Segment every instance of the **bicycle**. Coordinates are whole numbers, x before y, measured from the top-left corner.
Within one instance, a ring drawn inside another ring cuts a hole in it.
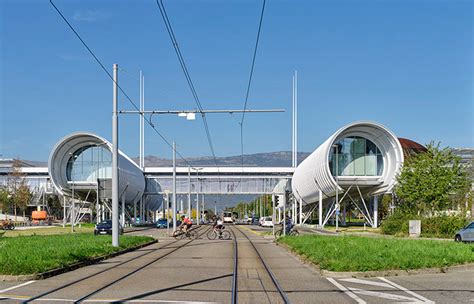
[[[293,228],[287,233],[285,234],[288,236],[298,236],[299,234],[298,230],[297,230]],[[283,228],[275,232],[275,237],[278,237],[276,238],[283,236]]]
[[[188,238],[189,239],[197,239],[198,237],[198,233],[192,230],[188,230],[185,232],[184,233],[183,228],[179,228],[181,229],[174,231],[172,236],[177,240]]]
[[[225,230],[224,231],[225,227],[223,225],[222,228],[219,228],[215,227],[207,233],[207,237],[209,240],[213,240],[217,238],[225,240],[229,240],[231,238],[231,234],[229,231]]]

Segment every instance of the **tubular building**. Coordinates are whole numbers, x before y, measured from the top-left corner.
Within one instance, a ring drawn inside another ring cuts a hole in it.
[[[99,202],[97,211],[101,218],[105,218],[110,211],[112,164],[112,144],[105,139],[92,133],[78,132],[65,137],[58,142],[51,152],[48,164],[48,169],[52,183],[61,196],[71,198],[80,202]],[[143,170],[135,162],[119,150],[118,164],[119,172],[119,197],[121,202],[122,216],[123,223],[128,211],[133,209],[133,215],[136,219],[137,203],[140,203],[140,210],[156,211],[162,205],[162,195],[152,195],[161,192],[160,186],[155,180],[145,179]],[[79,220],[80,212],[73,217]],[[145,216],[142,211],[141,217]],[[149,194],[144,196],[145,192]]]
[[[346,205],[352,204],[374,228],[377,224],[378,195],[391,192],[404,160],[404,150],[400,141],[389,129],[378,123],[367,121],[358,121],[344,126],[333,134],[298,166],[294,172],[291,185],[294,198],[300,207],[300,214],[304,206],[311,206],[313,210],[319,207],[319,225],[323,226],[332,216],[339,213],[341,205],[345,214]],[[346,219],[344,213],[342,220]],[[325,216],[323,210],[327,211]]]

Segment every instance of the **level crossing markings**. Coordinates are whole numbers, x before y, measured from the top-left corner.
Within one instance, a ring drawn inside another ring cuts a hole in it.
[[[32,283],[36,281],[32,280],[30,281],[28,281],[24,283],[17,285],[1,290],[0,289],[0,293],[3,293],[17,288],[31,284]]]
[[[387,279],[382,277],[377,277],[381,280],[403,291],[427,303],[434,303],[434,301],[432,301],[412,291],[408,290],[408,289],[393,282]]]
[[[361,304],[365,304],[368,302],[366,302],[360,298],[355,294],[346,288],[342,285],[338,283],[335,279],[329,278],[327,278],[331,283],[337,287],[347,295],[356,301],[357,303]]]
[[[368,285],[387,288],[398,291],[402,291],[411,296],[401,295],[395,294],[384,291],[379,291],[367,290],[359,288],[350,287],[346,287],[332,278],[328,278],[329,281],[341,290],[346,294],[355,300],[359,303],[367,303],[356,295],[363,295],[367,296],[374,297],[396,301],[402,301],[406,303],[434,303],[434,302],[414,292],[387,279],[382,277],[378,277],[379,281],[373,281],[354,278],[338,279],[340,282],[344,282],[356,284]]]
[[[365,284],[377,286],[390,288],[394,289],[395,287],[387,283],[372,281],[365,280],[354,278],[351,278],[347,279],[340,279],[340,281],[350,282],[355,283]]]

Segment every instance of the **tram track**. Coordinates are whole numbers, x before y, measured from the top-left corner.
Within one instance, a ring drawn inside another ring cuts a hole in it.
[[[127,273],[118,278],[108,282],[108,283],[76,299],[71,301],[74,303],[80,303],[85,301],[99,292],[129,277],[168,256],[180,249],[186,246],[195,240],[195,239],[191,239],[183,244],[174,248],[170,247],[171,246],[181,241],[182,240],[177,240],[163,246],[150,251],[133,258],[134,259],[128,259],[113,266],[86,276],[63,285],[56,287],[38,295],[28,298],[21,303],[30,303],[37,300],[41,300],[46,296],[58,291],[71,287],[77,284],[82,283],[86,280],[90,280],[95,278],[100,275],[116,269],[119,267],[132,262],[136,262],[136,260],[147,256],[160,250],[167,249],[172,249],[171,251],[159,256]],[[208,228],[201,234],[197,238],[207,232]]]
[[[231,230],[233,236],[234,244],[234,269],[232,285],[232,304],[238,304],[238,284],[237,280],[238,274],[237,276],[238,266],[238,245],[237,238],[235,234],[234,229],[240,232],[248,241],[252,246],[258,257],[265,270],[282,299],[283,303],[287,304],[291,303],[285,292],[282,288],[275,276],[262,256],[260,252],[250,238],[240,229],[234,226]]]

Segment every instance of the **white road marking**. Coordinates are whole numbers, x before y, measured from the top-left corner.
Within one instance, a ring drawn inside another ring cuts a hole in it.
[[[385,283],[374,281],[365,280],[354,278],[349,278],[347,279],[340,279],[340,281],[342,281],[354,283],[370,285],[384,287],[388,288],[395,289],[395,287],[387,283]]]
[[[0,293],[3,293],[20,287],[28,285],[36,281],[32,280],[32,281],[28,281],[24,283],[17,285],[1,290],[0,289]]]
[[[362,304],[366,304],[366,302],[355,294],[349,290],[332,278],[327,278],[330,282],[342,291],[347,295],[356,301],[357,303]]]
[[[381,292],[364,290],[356,288],[349,288],[351,287],[347,288],[357,294],[365,295],[370,296],[387,299],[401,301],[405,301],[409,303],[425,303],[416,298],[399,295]]]
[[[412,291],[408,290],[408,289],[393,282],[387,279],[382,277],[377,277],[381,280],[411,295],[426,303],[436,303]]]

